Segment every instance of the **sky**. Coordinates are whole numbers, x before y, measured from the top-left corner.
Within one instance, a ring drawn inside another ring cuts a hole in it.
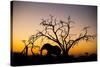
[[[43,29],[42,26],[39,25],[41,21],[42,18],[49,18],[49,16],[50,14],[57,18],[58,21],[61,20],[67,21],[67,17],[70,16],[71,16],[72,20],[75,22],[74,27],[71,31],[71,33],[79,34],[79,32],[83,30],[80,30],[85,26],[89,26],[91,27],[89,31],[89,34],[95,34],[98,32],[96,31],[97,25],[97,8],[96,6],[80,5],[64,4],[47,3],[42,3],[32,2],[14,1],[12,5],[13,5],[12,14],[13,14],[12,16],[13,30],[12,34],[13,32],[13,47],[12,47],[14,52],[20,52],[24,46],[24,45],[21,40],[28,40],[28,39],[31,35],[36,33],[37,31],[35,30],[41,30]],[[77,55],[85,53],[83,52],[96,53],[96,39],[94,40],[90,41],[92,42],[87,42],[83,41],[80,43],[79,44],[79,45],[72,48],[69,53],[73,55],[74,55],[78,54]],[[38,44],[40,43],[39,41]]]

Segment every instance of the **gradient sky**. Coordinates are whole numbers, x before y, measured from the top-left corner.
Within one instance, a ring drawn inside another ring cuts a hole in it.
[[[72,20],[75,21],[74,27],[71,31],[71,33],[79,34],[79,33],[84,26],[89,26],[91,27],[89,31],[90,34],[96,34],[97,18],[97,7],[95,6],[87,6],[77,5],[61,4],[57,4],[45,3],[29,2],[14,1],[13,4],[13,19],[12,17],[13,21],[12,20],[13,24],[13,50],[14,52],[18,51],[19,52],[21,51],[23,47],[23,42],[22,44],[21,40],[28,40],[28,39],[31,35],[36,33],[36,30],[42,30],[42,27],[38,24],[40,23],[42,18],[49,18],[49,16],[50,14],[57,18],[58,21],[61,20],[67,21],[67,17],[70,16],[71,16]],[[87,43],[84,41],[83,40],[80,44],[82,45],[76,46],[72,49],[70,51],[71,54],[81,54],[85,52],[89,52],[94,53],[96,52],[96,40],[94,40],[92,41]]]

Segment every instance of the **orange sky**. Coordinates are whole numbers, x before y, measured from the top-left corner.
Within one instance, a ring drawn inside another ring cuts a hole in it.
[[[49,18],[49,14],[54,15],[57,19],[58,20],[63,20],[67,21],[66,17],[67,18],[70,15],[73,21],[74,20],[75,22],[74,27],[71,31],[71,33],[78,34],[80,33],[78,32],[82,31],[81,29],[85,26],[89,26],[91,27],[89,31],[90,34],[96,34],[96,29],[97,23],[96,25],[97,19],[97,10],[96,6],[91,6],[73,5],[57,4],[42,3],[38,3],[24,2],[14,1],[13,4],[13,8],[12,13],[13,11],[13,18],[12,16],[13,22],[12,20],[13,26],[13,45],[12,43],[13,47],[13,51],[15,52],[19,52],[22,51],[23,47],[24,49],[24,45],[21,40],[28,40],[28,39],[31,35],[36,33],[36,30],[40,30],[44,29],[38,24],[40,23],[42,18]],[[78,46],[72,47],[74,48],[70,50],[70,54],[77,55],[85,53],[83,52],[95,53],[96,51],[96,40],[92,40],[91,42],[86,42],[84,41],[80,42]],[[40,39],[37,44],[36,42],[36,45],[40,45]]]

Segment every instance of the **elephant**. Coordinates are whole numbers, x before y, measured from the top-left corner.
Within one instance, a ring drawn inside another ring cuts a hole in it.
[[[60,47],[56,46],[52,46],[51,44],[47,43],[43,45],[41,49],[41,53],[42,55],[42,50],[46,49],[48,51],[47,56],[56,56],[54,57],[59,56],[60,56],[61,52],[61,51]]]

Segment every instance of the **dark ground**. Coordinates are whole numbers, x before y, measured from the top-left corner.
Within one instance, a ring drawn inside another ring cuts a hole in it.
[[[67,57],[65,56],[54,57],[52,56],[42,56],[38,55],[28,56],[23,55],[19,53],[11,53],[11,64],[12,66],[16,66],[29,65],[34,65],[47,64],[53,64],[62,63],[66,63],[79,62],[84,62],[88,61],[86,62],[91,61],[97,61],[97,55],[96,54],[92,54],[88,56],[81,56],[77,58],[76,58],[72,56]]]

